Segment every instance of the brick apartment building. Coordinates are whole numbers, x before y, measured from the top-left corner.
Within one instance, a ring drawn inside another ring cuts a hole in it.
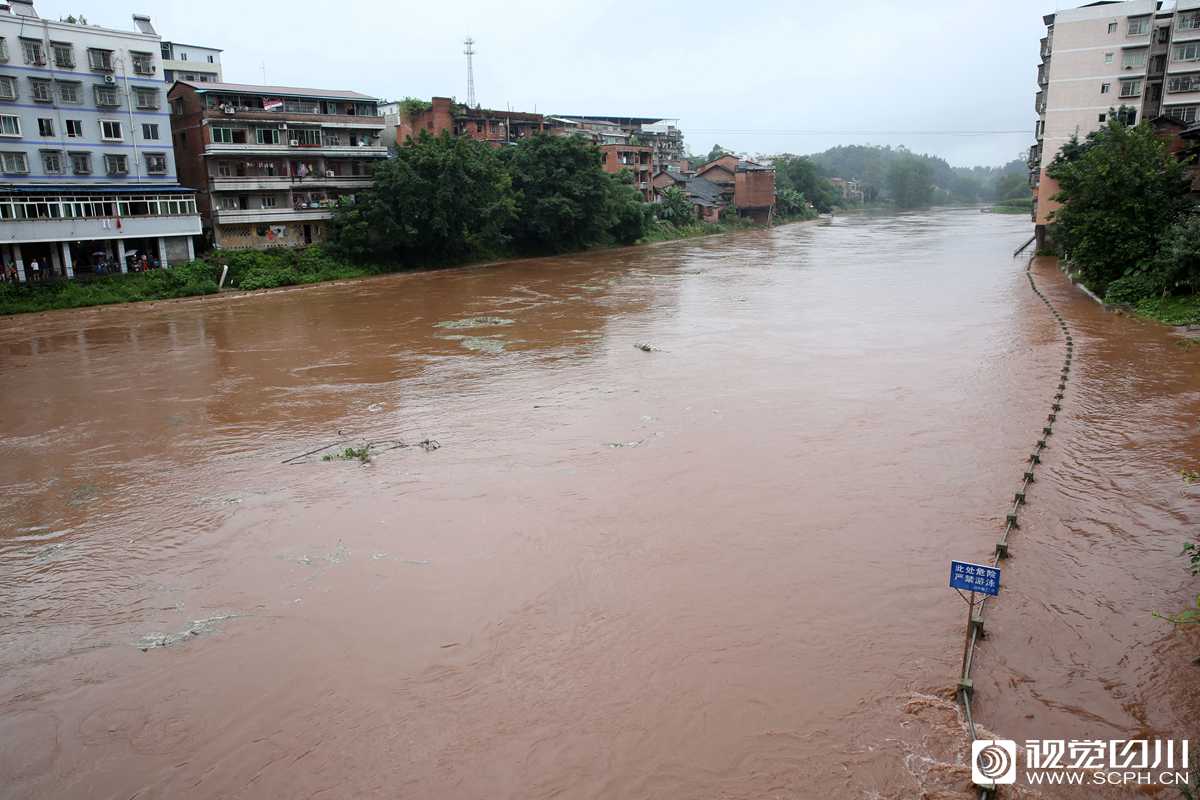
[[[741,216],[749,218],[760,224],[770,224],[775,206],[775,168],[726,154],[699,167],[694,174],[686,174],[676,170],[661,170],[655,174],[652,184],[659,193],[670,187],[677,187],[691,199],[699,218],[715,222],[720,214],[731,210]]]
[[[180,182],[198,191],[197,202],[206,227],[216,247],[241,249],[298,246],[321,242],[327,237],[327,223],[339,203],[352,202],[354,193],[370,185],[372,166],[387,155],[388,149],[382,138],[384,123],[375,98],[350,91],[179,81],[170,90],[171,122]]]
[[[635,186],[642,194],[645,202],[652,202],[654,198],[654,188],[652,184],[652,175],[654,150],[648,146],[620,144],[606,144],[598,146],[602,156],[602,167],[606,173],[616,174],[623,170],[627,170],[632,174]]]
[[[389,140],[399,146],[424,131],[434,136],[447,132],[454,136],[466,136],[498,147],[559,127],[541,114],[469,107],[446,97],[433,97],[429,108],[408,116],[401,112],[399,103],[388,104],[387,113]]]

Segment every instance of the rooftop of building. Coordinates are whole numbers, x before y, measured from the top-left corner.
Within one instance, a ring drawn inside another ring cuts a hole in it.
[[[0,0],[0,19],[38,20],[40,24],[59,30],[87,33],[115,34],[158,39],[160,38],[154,29],[149,16],[138,14],[132,15],[135,29],[123,29],[101,26],[90,23],[72,22],[43,18],[36,11],[33,0]]]
[[[211,93],[228,94],[265,95],[273,97],[305,98],[335,100],[350,100],[368,102],[378,102],[377,98],[356,92],[343,90],[331,90],[263,85],[256,85],[178,80],[175,84],[189,86],[199,94]]]

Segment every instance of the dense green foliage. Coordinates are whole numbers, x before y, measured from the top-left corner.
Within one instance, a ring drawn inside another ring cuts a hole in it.
[[[696,217],[693,205],[685,193],[675,185],[664,190],[661,195],[660,202],[655,208],[657,219],[679,226],[690,224]]]
[[[888,194],[897,207],[906,209],[930,206],[933,197],[934,189],[931,169],[926,161],[909,154],[904,154],[890,162],[886,178],[886,183]]]
[[[88,279],[18,284],[0,283],[0,314],[9,314],[159,299],[167,299],[214,293],[217,291],[217,276],[211,266],[202,262],[193,262],[168,269],[126,274],[119,274]]]
[[[331,243],[336,250],[354,261],[393,262],[402,265],[460,262],[511,253],[563,252],[600,244],[632,243],[644,236],[652,214],[627,174],[614,176],[603,172],[598,149],[575,137],[534,136],[500,151],[467,137],[435,136],[424,134],[398,151],[395,157],[377,167],[373,187],[359,194],[354,205],[338,210],[331,227]]]
[[[1064,205],[1054,213],[1055,237],[1081,274],[1083,281],[1101,295],[1113,288],[1115,302],[1131,302],[1155,293],[1161,294],[1195,279],[1195,262],[1187,248],[1198,241],[1196,224],[1189,220],[1172,230],[1189,205],[1184,169],[1145,123],[1132,128],[1113,120],[1082,142],[1073,141],[1060,152],[1046,172],[1059,183],[1060,193],[1054,198]],[[1163,246],[1171,229],[1170,246]]]
[[[785,154],[773,158],[772,162],[776,170],[776,181],[777,201],[790,205],[794,204],[795,197],[786,193],[790,192],[801,195],[805,201],[810,201],[819,212],[826,213],[832,211],[834,206],[841,203],[841,196],[810,158]]]
[[[423,131],[418,140],[375,168],[373,185],[357,195],[355,204],[338,209],[331,224],[331,239],[343,253],[356,260],[379,260],[405,263],[419,260],[445,263],[481,257],[500,251],[509,241],[508,227],[515,217],[517,205],[509,175],[493,147],[466,137],[452,138],[447,133],[435,138]]]
[[[213,255],[213,260],[230,268],[226,285],[233,289],[252,290],[316,283],[325,281],[354,278],[389,271],[380,267],[365,266],[340,259],[319,246],[302,249],[281,248],[263,251],[223,251]]]

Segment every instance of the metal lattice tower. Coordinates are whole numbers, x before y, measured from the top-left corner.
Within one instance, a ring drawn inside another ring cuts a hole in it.
[[[473,58],[475,52],[474,46],[475,42],[473,38],[469,37],[464,40],[465,49],[463,51],[467,58],[467,105],[473,108],[477,105],[475,85],[473,69]]]

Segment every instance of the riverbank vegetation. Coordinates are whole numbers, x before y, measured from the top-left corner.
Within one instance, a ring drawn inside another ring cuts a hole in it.
[[[169,269],[104,276],[86,280],[54,281],[21,284],[13,283],[0,283],[0,315],[152,300],[168,299],[216,293],[218,289],[218,277],[212,266],[203,262],[194,262]]]
[[[1173,324],[1200,323],[1200,215],[1189,195],[1190,186],[1184,167],[1167,149],[1145,122],[1131,128],[1114,119],[1082,141],[1076,138],[1066,144],[1046,172],[1059,183],[1060,191],[1056,198],[1063,206],[1053,214],[1053,238],[1082,282],[1108,303],[1134,306],[1139,314]]]

